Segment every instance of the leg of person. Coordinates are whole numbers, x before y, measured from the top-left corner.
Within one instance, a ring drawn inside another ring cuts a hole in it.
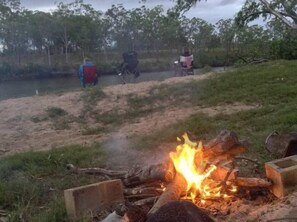
[[[140,76],[140,73],[138,69],[136,68],[134,72],[134,77],[136,78]]]
[[[98,84],[98,76],[96,74],[96,78],[94,82],[94,86]]]
[[[83,77],[80,79],[81,85],[84,89],[86,87],[84,78]]]

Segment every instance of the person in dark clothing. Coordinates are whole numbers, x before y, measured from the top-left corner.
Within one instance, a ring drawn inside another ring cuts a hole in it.
[[[137,71],[137,67],[139,62],[137,56],[138,56],[136,51],[127,51],[129,52],[124,52],[122,55],[123,59],[123,63],[121,65],[121,73],[118,75],[120,75],[126,71],[124,70],[128,70],[131,74],[132,72],[136,78],[137,77],[140,75],[138,69]]]

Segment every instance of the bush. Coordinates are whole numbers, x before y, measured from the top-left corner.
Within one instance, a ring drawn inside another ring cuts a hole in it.
[[[52,118],[53,118],[66,115],[67,113],[64,109],[57,107],[49,107],[46,111],[49,117]]]

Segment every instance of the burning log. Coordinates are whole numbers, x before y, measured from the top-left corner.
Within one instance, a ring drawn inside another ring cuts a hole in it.
[[[162,194],[158,200],[151,209],[148,214],[149,216],[152,215],[157,212],[159,208],[160,208],[164,205],[172,201],[179,200],[181,195],[187,190],[187,183],[185,179],[181,174],[177,173],[176,174],[174,179],[166,188],[166,189],[163,194]]]
[[[138,185],[143,183],[156,181],[158,180],[166,182],[169,182],[173,180],[175,174],[175,170],[173,165],[171,161],[169,161],[166,163],[150,166],[146,168],[137,167],[139,168],[134,168],[128,172],[123,180],[123,183],[128,187]]]
[[[235,181],[235,183],[237,186],[244,187],[260,187],[267,188],[271,186],[272,184],[271,182],[266,179],[258,178],[251,178],[237,177]]]
[[[224,130],[214,139],[207,143],[203,149],[203,154],[204,158],[208,159],[212,162],[216,160],[217,158],[223,160],[228,160],[232,159],[237,155],[246,151],[246,149],[239,141],[237,136],[235,132]]]

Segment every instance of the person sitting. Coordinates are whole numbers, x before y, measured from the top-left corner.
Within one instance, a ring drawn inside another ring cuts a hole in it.
[[[176,76],[179,75],[179,76],[192,75],[194,74],[193,69],[193,56],[189,51],[188,49],[184,49],[184,51],[180,57],[179,62],[177,64],[179,63],[179,69],[177,66]]]
[[[140,75],[138,70],[137,69],[138,64],[139,62],[137,56],[137,52],[135,51],[127,51],[129,52],[125,52],[122,54],[123,62],[121,65],[121,73],[119,75],[123,74],[126,70],[134,74],[135,78],[139,76]]]
[[[187,48],[185,48],[183,53],[180,57],[180,61],[181,67],[187,69],[191,69],[193,66],[193,54],[192,56]]]
[[[81,85],[84,89],[86,86],[86,84],[91,84],[95,85],[98,83],[98,79],[96,67],[88,58],[85,58],[83,63],[84,64],[80,65],[79,72],[79,74]]]

